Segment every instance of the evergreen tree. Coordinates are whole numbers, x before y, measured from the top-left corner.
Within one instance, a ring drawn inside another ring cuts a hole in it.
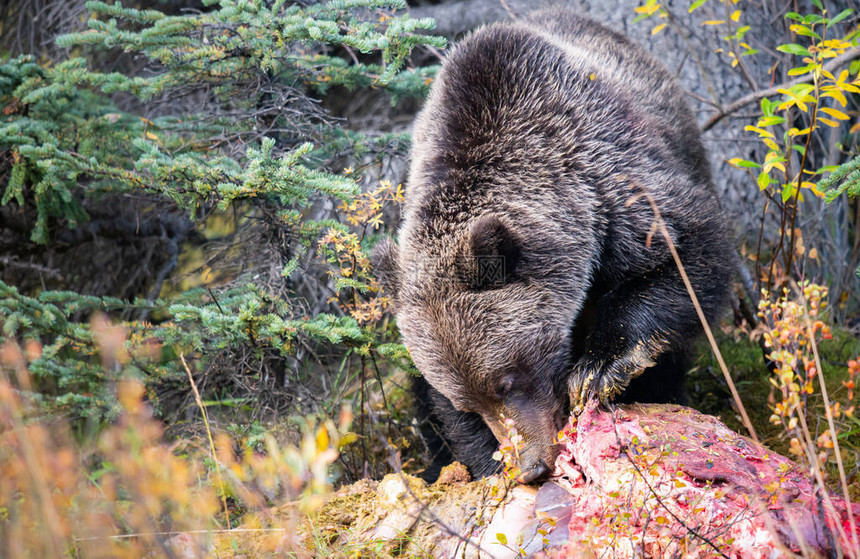
[[[97,296],[81,293],[81,274],[39,285],[27,280],[15,288],[12,264],[24,265],[16,255],[0,281],[0,339],[37,340],[45,349],[30,367],[37,378],[38,397],[47,405],[79,417],[106,418],[116,406],[97,351],[99,331],[88,323],[98,310],[122,321],[130,333],[123,356],[114,366],[116,377],[134,375],[148,380],[153,398],[181,372],[177,354],[198,358],[203,367],[226,355],[221,367],[234,367],[248,359],[275,360],[294,354],[302,342],[334,344],[348,352],[406,358],[403,348],[385,343],[377,319],[384,302],[367,267],[369,219],[377,224],[383,200],[397,198],[390,186],[365,194],[355,175],[333,172],[337,165],[403,153],[406,137],[395,134],[363,135],[346,129],[319,104],[332,92],[378,90],[397,100],[425,95],[436,67],[404,68],[416,45],[444,46],[444,40],[420,32],[434,23],[395,14],[406,5],[398,0],[337,0],[305,6],[278,0],[224,0],[207,3],[206,10],[178,15],[91,0],[88,30],[56,39],[72,56],[55,64],[41,64],[34,55],[17,56],[0,64],[0,216],[8,233],[27,227],[30,239],[14,238],[16,253],[111,232],[133,244],[144,229],[166,241],[137,284],[122,276],[136,298],[129,301],[129,290],[104,289]],[[231,237],[247,240],[231,277],[184,290],[165,280],[202,240],[216,219],[231,221]],[[131,73],[92,68],[90,54],[104,51],[146,62]],[[255,274],[242,259],[253,253],[255,258],[276,262],[279,274]],[[349,222],[318,210],[328,199],[340,205]],[[318,284],[304,303],[296,294],[309,284]],[[334,265],[322,271],[313,264],[321,257]]]

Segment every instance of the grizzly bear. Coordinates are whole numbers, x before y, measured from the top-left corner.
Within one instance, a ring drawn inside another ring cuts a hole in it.
[[[621,35],[562,8],[477,30],[449,53],[414,126],[410,173],[398,245],[385,239],[373,251],[376,269],[386,293],[391,297],[404,343],[429,386],[418,387],[439,421],[455,457],[466,464],[474,476],[488,475],[499,467],[491,455],[506,432],[503,419],[512,419],[525,444],[519,456],[525,482],[541,477],[552,468],[557,451],[553,440],[574,405],[591,396],[607,400],[620,396],[635,377],[642,399],[669,400],[680,394],[682,355],[691,338],[701,331],[699,319],[656,220],[652,202],[658,209],[707,319],[715,319],[727,296],[732,252],[697,126],[678,81],[653,57]]]

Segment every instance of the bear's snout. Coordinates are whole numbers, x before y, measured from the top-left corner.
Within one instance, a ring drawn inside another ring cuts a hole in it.
[[[517,479],[518,482],[524,484],[528,484],[542,479],[548,476],[552,471],[543,460],[539,460],[533,467],[523,471]]]
[[[522,483],[531,483],[546,477],[552,473],[559,450],[556,441],[556,437],[564,422],[563,408],[559,406],[548,409],[532,402],[522,403],[518,406],[504,406],[502,413],[497,417],[506,417],[512,419],[517,432],[522,438],[522,446],[519,450],[519,461],[518,466],[523,471],[517,480]],[[510,435],[502,421],[485,415],[484,419],[500,442]]]

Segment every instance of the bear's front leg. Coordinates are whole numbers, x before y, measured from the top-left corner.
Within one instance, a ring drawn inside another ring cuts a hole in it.
[[[633,378],[637,377],[654,364],[663,352],[678,349],[702,330],[696,312],[677,270],[665,264],[645,274],[619,283],[597,300],[595,324],[585,340],[584,351],[574,364],[568,378],[568,390],[572,409],[576,409],[595,397],[606,403],[623,392]],[[719,303],[720,297],[711,297],[706,294],[702,300],[706,315],[712,315]]]
[[[571,405],[575,410],[581,409],[590,399],[597,397],[601,402],[606,403],[612,400],[626,389],[631,380],[642,374],[646,369],[655,365],[657,358],[667,345],[664,340],[657,338],[647,340],[639,340],[631,347],[609,352],[612,356],[601,357],[590,351],[575,364],[568,378],[568,386]]]

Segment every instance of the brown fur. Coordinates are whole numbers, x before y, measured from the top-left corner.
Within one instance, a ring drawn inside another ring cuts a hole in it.
[[[698,329],[697,318],[661,236],[648,237],[655,217],[646,200],[631,196],[644,191],[657,203],[707,314],[713,318],[724,300],[729,281],[729,249],[697,128],[678,84],[658,62],[620,35],[565,10],[539,13],[524,22],[491,25],[467,37],[449,56],[414,127],[412,163],[399,247],[385,240],[376,250],[377,269],[387,292],[394,297],[400,331],[417,367],[428,381],[453,407],[446,410],[449,435],[479,416],[497,438],[504,435],[499,414],[513,418],[527,445],[521,457],[526,469],[544,462],[551,466],[555,451],[551,441],[566,414],[569,394],[584,392],[615,396],[665,352],[680,350]],[[480,475],[493,469],[486,452],[493,442],[485,437],[453,453]],[[473,461],[462,453],[480,453]]]

